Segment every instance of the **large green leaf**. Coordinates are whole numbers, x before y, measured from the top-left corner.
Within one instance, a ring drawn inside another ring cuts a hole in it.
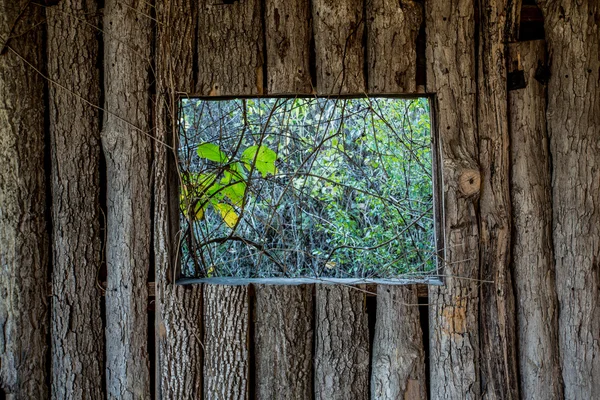
[[[227,161],[227,156],[224,152],[220,150],[219,146],[213,143],[206,142],[208,143],[203,143],[198,146],[197,151],[198,156],[213,161],[222,163]]]
[[[238,174],[234,172],[225,171],[224,176],[220,183],[223,188],[221,192],[223,195],[229,197],[233,204],[240,206],[242,204],[247,186],[245,182],[238,179]]]
[[[219,211],[224,222],[231,228],[235,227],[238,221],[239,217],[232,206],[228,204],[222,203],[217,203],[212,205],[216,208],[215,209]]]
[[[277,158],[277,154],[272,150],[266,146],[263,145],[259,146],[255,145],[247,148],[242,154],[241,160],[248,165],[252,165],[255,161],[255,168],[261,173],[263,177],[266,177],[268,173],[275,174],[276,172],[275,162]]]

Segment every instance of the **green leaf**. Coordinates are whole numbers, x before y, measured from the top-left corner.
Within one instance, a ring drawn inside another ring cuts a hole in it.
[[[239,217],[232,206],[228,204],[222,203],[217,203],[213,205],[217,211],[219,211],[224,222],[231,228],[235,227],[239,219]]]
[[[263,145],[259,146],[255,145],[247,148],[242,154],[241,160],[246,164],[253,164],[256,158],[255,168],[261,173],[263,177],[266,177],[268,173],[275,174],[276,172],[275,162],[277,158],[277,154],[272,150],[266,146]]]
[[[213,161],[222,163],[227,161],[227,155],[221,151],[218,145],[212,143],[203,143],[198,146],[197,151],[198,156]]]
[[[224,177],[221,181],[223,188],[221,192],[224,196],[226,196],[230,198],[233,204],[240,206],[242,204],[247,186],[245,182],[235,179],[232,173],[225,171],[224,173]]]

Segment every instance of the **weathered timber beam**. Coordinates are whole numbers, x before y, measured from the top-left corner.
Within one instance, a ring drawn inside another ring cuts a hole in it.
[[[431,286],[429,290],[431,398],[451,399],[481,399],[479,370],[480,362],[479,342],[480,338],[478,319],[479,311],[479,235],[477,202],[480,192],[480,176],[478,158],[476,116],[475,57],[475,15],[474,2],[467,0],[425,0],[426,26],[427,91],[436,94],[432,104],[435,111],[434,134],[439,135],[444,180],[443,187],[444,242],[445,246],[443,272],[445,285],[440,287]]]
[[[346,286],[317,284],[316,288],[315,339],[314,370],[314,382],[315,400],[369,399],[369,345],[368,320],[365,305],[366,295],[362,292]]]
[[[520,386],[522,397],[526,399],[542,398],[547,399],[563,399],[558,346],[558,308],[555,281],[554,257],[552,239],[552,211],[549,148],[546,126],[546,95],[545,82],[539,80],[538,72],[546,67],[545,42],[541,40],[511,44],[509,48],[509,74],[523,74],[525,87],[508,92],[509,108],[511,171],[511,196],[513,215],[513,265],[516,294],[516,305],[518,329]]]
[[[313,28],[315,44],[317,94],[325,96],[331,96],[347,94],[361,94],[366,92],[364,69],[365,50],[363,44],[363,32],[365,28],[363,0],[343,0],[339,1],[319,0],[312,0],[312,8]]]
[[[369,0],[366,9],[367,32],[368,84],[369,94],[402,93],[416,93],[417,47],[416,41],[423,19],[423,4],[412,0]]]
[[[417,292],[415,286],[401,286],[379,285],[377,289],[377,307],[374,338],[373,342],[371,374],[371,400],[416,399],[427,399],[426,375],[425,370],[425,353],[418,304]]]
[[[199,0],[198,5],[197,68],[196,95],[220,96],[262,95],[264,91],[264,74],[263,25],[261,15],[261,0],[227,1]]]
[[[103,369],[104,347],[102,328],[100,290],[95,282],[102,258],[100,223],[100,139],[99,110],[89,104],[99,105],[101,87],[97,65],[99,45],[96,30],[89,28],[99,25],[96,0],[63,0],[59,5],[47,9],[48,38],[47,43],[48,76],[58,84],[49,84],[50,130],[52,161],[52,205],[53,249],[51,315],[52,398],[79,398],[104,399]]]
[[[150,87],[152,30],[151,7],[149,3],[130,0],[107,0],[104,9],[104,78],[105,98],[102,143],[106,159],[107,203],[106,259],[107,271],[106,310],[106,377],[108,398],[150,398],[150,377],[147,332],[148,321],[147,308],[147,284],[150,255],[151,187],[150,183],[151,133]]]
[[[511,221],[509,175],[509,142],[507,96],[507,27],[512,27],[516,23],[509,18],[516,15],[510,8],[516,6],[509,0],[480,0],[479,13],[478,86],[477,118],[478,124],[479,161],[482,174],[481,194],[479,201],[480,236],[480,280],[492,283],[482,283],[479,290],[480,316],[481,373],[482,393],[489,399],[519,399],[519,393],[517,365],[516,316],[511,267]]]
[[[564,397],[568,399],[585,399],[600,398],[600,298],[600,207],[598,203],[600,196],[600,5],[597,1],[547,1],[537,1],[544,15],[546,36],[550,58],[550,77],[548,85],[548,108],[546,113],[552,163],[553,237],[556,267],[556,286],[559,305],[559,348],[564,386]]]
[[[24,1],[0,0],[0,238],[0,397],[10,399],[47,399],[48,395],[46,362],[48,326],[47,301],[39,291],[46,284],[49,252],[45,210],[46,192],[44,165],[44,78],[40,73],[44,71],[43,46],[43,9]]]
[[[298,95],[314,93],[310,72],[310,45],[311,41],[310,0],[265,0],[265,34],[267,83],[266,88],[269,95],[278,94]]]

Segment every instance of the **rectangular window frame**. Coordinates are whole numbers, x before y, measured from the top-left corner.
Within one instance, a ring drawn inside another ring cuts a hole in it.
[[[425,93],[420,94],[358,95],[324,96],[288,95],[236,96],[187,96],[181,93],[174,99],[175,109],[171,121],[174,131],[179,133],[179,108],[182,100],[191,98],[210,101],[228,100],[285,98],[312,98],[339,99],[378,98],[406,99],[425,98],[429,102],[430,114],[432,157],[433,205],[436,264],[435,274],[421,279],[395,278],[378,278],[374,279],[360,278],[246,278],[224,277],[196,278],[185,277],[181,275],[180,255],[181,247],[178,235],[180,231],[179,221],[180,215],[179,204],[180,188],[179,184],[177,150],[179,145],[177,141],[178,135],[172,138],[172,143],[168,143],[173,149],[167,158],[168,196],[169,201],[168,208],[170,234],[169,243],[175,251],[171,252],[169,271],[174,283],[180,285],[205,284],[232,285],[263,284],[281,285],[322,284],[331,284],[354,285],[360,284],[375,285],[383,284],[396,285],[403,285],[416,284],[422,289],[428,286],[443,286],[445,281],[445,235],[444,196],[445,190],[443,172],[441,137],[436,121],[436,108],[437,100],[435,94]]]

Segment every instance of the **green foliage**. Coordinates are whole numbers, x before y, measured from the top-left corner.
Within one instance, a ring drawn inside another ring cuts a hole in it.
[[[257,99],[222,101],[186,100],[182,105],[180,148],[182,228],[184,235],[182,250],[184,274],[195,276],[231,276],[250,277],[283,276],[391,277],[409,274],[422,274],[433,269],[436,261],[433,231],[433,190],[431,174],[431,132],[427,99],[363,99],[342,100],[314,99]]]

